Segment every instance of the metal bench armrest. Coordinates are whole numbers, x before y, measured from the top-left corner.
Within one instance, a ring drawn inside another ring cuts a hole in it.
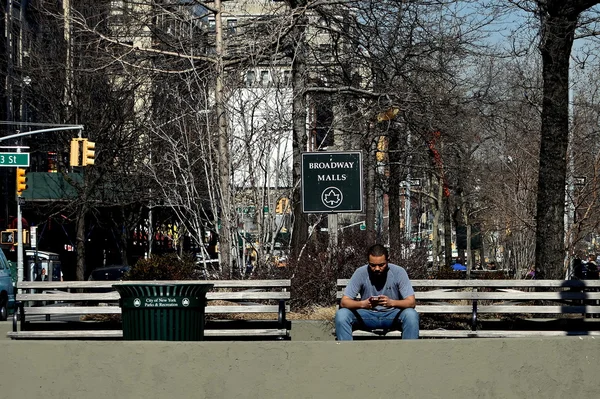
[[[278,325],[280,329],[282,329],[287,330],[286,309],[286,303],[285,305],[286,300],[279,300],[278,321]]]
[[[24,321],[25,315],[24,310],[24,306],[23,302],[19,301],[15,302],[15,309],[13,313],[13,332],[17,332],[18,328],[17,328],[19,317],[20,314],[21,326],[21,331],[23,328]]]

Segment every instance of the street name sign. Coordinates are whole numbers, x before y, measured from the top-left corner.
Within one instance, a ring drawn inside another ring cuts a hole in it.
[[[304,213],[330,213],[363,212],[363,184],[362,153],[359,151],[341,152],[308,152],[302,154],[302,205]]]
[[[408,184],[412,186],[420,187],[421,185],[421,179],[417,178],[409,180],[408,179]],[[405,186],[407,185],[407,181],[403,180],[402,182],[401,180],[400,186]]]
[[[28,153],[4,152],[0,152],[0,167],[29,167],[30,161],[30,154]]]

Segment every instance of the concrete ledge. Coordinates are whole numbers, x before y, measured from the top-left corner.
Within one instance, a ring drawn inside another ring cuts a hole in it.
[[[600,342],[592,337],[567,337],[536,339],[494,339],[338,342],[181,342],[3,341],[0,388],[3,397],[41,397],[101,399],[112,398],[357,398],[372,397],[457,398],[599,398],[600,394],[596,373],[600,368]]]
[[[334,325],[332,321],[321,321],[299,320],[293,320],[291,323],[291,328],[290,333],[292,341],[335,341],[334,329]]]

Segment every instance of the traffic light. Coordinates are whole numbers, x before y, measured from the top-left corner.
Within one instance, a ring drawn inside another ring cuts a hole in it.
[[[17,196],[21,196],[23,192],[23,191],[27,189],[27,183],[26,170],[22,168],[17,168],[16,171],[16,190]]]
[[[76,138],[71,139],[70,158],[70,166],[80,166],[80,139]]]
[[[17,229],[8,229],[1,232],[1,236],[0,241],[1,244],[6,244],[16,246],[20,244],[27,245],[30,243],[30,236],[29,231],[25,230],[22,231],[22,238],[23,239],[19,240],[18,231]]]
[[[83,141],[83,147],[82,151],[83,157],[82,162],[82,166],[94,165],[95,159],[95,142],[87,141],[89,140],[85,139]]]
[[[30,234],[28,230],[22,230],[22,241],[23,245],[29,245],[30,243]],[[15,235],[18,236],[18,234]]]
[[[289,211],[289,199],[284,197],[285,198],[281,198],[277,201],[276,208],[276,214],[281,214],[290,212]]]
[[[378,140],[377,147],[376,157],[377,161],[381,162],[385,160],[386,155],[388,148],[388,141],[386,136],[380,136]]]
[[[92,142],[85,138],[74,138],[71,140],[70,159],[70,166],[87,166],[94,165],[95,161],[95,142]]]
[[[377,120],[378,122],[389,121],[393,120],[398,114],[400,110],[400,109],[396,107],[392,107],[387,110],[378,114],[377,116]]]
[[[15,229],[8,229],[10,230],[3,231],[1,232],[1,236],[0,243],[2,244],[6,244],[15,245],[17,242],[17,230]]]

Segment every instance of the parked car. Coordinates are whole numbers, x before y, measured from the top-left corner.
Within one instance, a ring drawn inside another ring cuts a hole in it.
[[[8,310],[13,308],[15,300],[14,289],[10,265],[2,250],[0,250],[0,320],[5,321],[8,317]]]
[[[130,270],[130,266],[120,265],[114,265],[110,266],[94,269],[87,280],[92,281],[115,281],[122,280],[125,273],[126,273]]]

